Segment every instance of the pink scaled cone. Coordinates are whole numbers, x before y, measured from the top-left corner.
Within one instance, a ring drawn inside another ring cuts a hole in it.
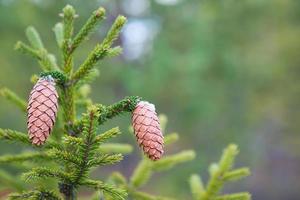
[[[152,160],[156,160],[160,159],[163,153],[163,146],[164,142],[162,132],[160,126],[159,120],[155,111],[155,106],[145,101],[140,101],[136,106],[133,112],[132,119],[132,123],[135,135],[139,144],[143,149],[144,153]]]
[[[55,88],[55,84],[54,79],[50,76],[40,78],[33,88],[31,92],[29,97],[29,101],[27,109],[27,124],[29,136],[30,139],[34,145],[43,145],[50,134],[54,125],[57,113],[58,105],[58,96],[57,92]]]

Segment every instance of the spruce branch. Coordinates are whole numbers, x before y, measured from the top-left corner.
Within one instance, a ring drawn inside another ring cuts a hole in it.
[[[106,184],[100,181],[97,181],[89,179],[85,179],[81,181],[80,180],[80,185],[81,184],[88,187],[94,188],[94,189],[103,191],[108,194],[114,198],[114,200],[125,200],[125,198],[127,195],[126,191],[122,189],[116,188],[116,187],[112,185]]]
[[[133,199],[144,200],[176,200],[173,198],[167,197],[157,196],[151,195],[147,193],[133,190],[130,194],[131,197],[132,195]]]
[[[59,70],[58,65],[57,67],[56,59],[54,55],[48,53],[44,46],[40,37],[39,34],[34,27],[31,26],[26,29],[26,35],[32,47],[30,47],[21,42],[18,42],[15,47],[15,49],[32,56],[38,60],[41,67],[44,71]]]
[[[90,74],[88,73],[90,73],[97,62],[102,59],[107,55],[108,48],[101,46],[103,45],[97,44],[96,46],[91,52],[88,56],[84,63],[80,65],[79,69],[75,72],[71,78],[73,84],[77,83],[78,81],[84,78]]]
[[[206,187],[204,187],[199,176],[193,175],[190,179],[190,185],[193,196],[195,200],[209,200],[216,199],[220,200],[227,199],[233,200],[237,199],[246,200],[251,199],[250,193],[241,193],[231,194],[220,196],[219,195],[226,181],[231,181],[238,180],[246,176],[250,175],[250,172],[248,168],[241,168],[233,170],[232,169],[236,155],[238,154],[238,148],[235,144],[231,144],[224,150],[220,160],[218,163],[213,163],[209,168],[210,178]],[[198,192],[197,190],[198,187]]]
[[[63,30],[64,40],[66,41],[70,40],[73,34],[73,29],[74,29],[73,25],[75,17],[76,17],[76,13],[74,7],[70,5],[66,5],[63,9],[63,14],[61,15],[63,18]]]
[[[189,161],[194,159],[195,157],[195,152],[190,150],[186,150],[174,155],[168,156],[159,160],[155,162],[152,162],[146,158],[143,159],[136,168],[133,173],[130,180],[131,185],[132,185],[136,188],[137,188],[145,184],[150,178],[154,172],[158,171],[167,170],[181,163]]]
[[[99,21],[102,21],[100,20],[104,19],[105,13],[105,9],[101,7],[94,11],[93,13],[87,21],[74,38],[74,39],[69,49],[70,53],[69,51],[70,54],[74,52],[74,51],[80,44],[82,42],[87,39],[89,35],[95,28]]]
[[[97,110],[96,106],[92,106],[88,109],[88,113],[84,114],[83,119],[83,128],[82,132],[84,144],[80,147],[79,152],[79,158],[81,161],[80,165],[75,169],[73,181],[73,185],[76,187],[82,179],[86,177],[87,174],[90,167],[88,162],[92,159],[95,154],[97,149],[98,149],[98,144],[95,140],[97,128],[97,120],[99,116],[99,112]]]
[[[0,91],[1,96],[2,96],[6,98],[18,107],[21,111],[26,112],[27,104],[25,100],[20,97],[15,93],[9,89],[7,88],[4,88],[0,89]]]
[[[64,38],[64,34],[63,23],[59,23],[55,24],[55,25],[53,29],[55,35],[56,41],[59,47],[62,48]]]
[[[57,195],[54,191],[44,189],[44,188],[40,189],[36,189],[31,191],[19,193],[14,193],[9,195],[9,199],[12,200],[43,200],[41,199],[50,200],[62,200],[62,198]]]
[[[52,65],[52,70],[60,70],[57,63],[57,59],[56,59],[55,55],[49,53],[45,55],[47,56],[47,59],[49,60],[51,67]]]
[[[121,161],[123,158],[122,154],[111,154],[113,155],[105,154],[99,154],[101,155],[96,155],[95,158],[91,159],[87,164],[88,167],[101,166],[110,164],[114,164]]]
[[[107,131],[104,131],[106,132],[100,134],[96,136],[95,141],[96,142],[100,144],[101,143],[105,142],[107,140],[117,136],[117,135],[121,134],[121,132],[119,128],[120,127],[115,127]]]
[[[216,200],[249,200],[251,199],[251,195],[247,192],[240,192],[242,193],[237,193],[233,194],[223,195],[216,198]]]
[[[123,50],[120,46],[116,46],[118,47],[115,47],[108,49],[107,53],[107,57],[115,57],[120,55],[121,53],[122,55]]]
[[[127,144],[111,143],[105,143],[107,144],[102,144],[99,148],[99,150],[103,153],[117,153],[128,154],[132,152],[133,151],[133,147],[131,145]]]
[[[57,178],[62,181],[65,182],[70,182],[72,178],[73,177],[69,174],[61,171],[62,170],[57,170],[44,167],[38,167],[34,168],[30,171],[22,174],[22,179],[26,181],[27,182],[40,179],[51,178]]]
[[[8,155],[0,156],[0,164],[15,163],[21,163],[27,161],[35,162],[49,160],[51,159],[44,153],[40,152],[27,152],[25,153],[24,153],[16,155]]]
[[[223,180],[223,176],[226,172],[230,170],[233,164],[235,157],[238,153],[238,149],[237,146],[232,144],[233,145],[229,145],[228,148],[225,149],[222,156],[217,168],[216,169],[211,175],[212,176],[210,180],[206,189],[206,191],[203,196],[204,196],[203,199],[205,200],[216,196],[222,187],[224,183]]]
[[[235,181],[250,175],[250,172],[249,168],[243,167],[245,168],[241,168],[231,171],[230,171],[224,174],[223,179],[225,181]]]
[[[1,129],[0,127],[0,139],[12,142],[18,142],[27,145],[32,146],[31,142],[27,134],[20,132],[8,129]],[[61,148],[61,145],[56,142],[52,140],[48,140],[46,144],[41,147],[47,149],[55,147],[57,148]]]
[[[88,55],[88,57],[75,73],[73,74],[72,79],[74,83],[76,83],[81,79],[89,74],[89,73],[94,67],[97,62],[102,59],[106,56],[110,54],[111,55],[115,54],[115,51],[110,50],[111,46],[116,39],[117,39],[122,28],[126,21],[126,18],[123,16],[118,16],[108,33],[101,44],[97,44],[93,51]]]
[[[131,185],[136,188],[137,188],[143,185],[149,180],[153,173],[151,169],[151,163],[149,160],[143,159],[138,165],[135,169],[130,179],[130,185]]]
[[[178,142],[179,137],[178,133],[171,133],[169,134],[164,137],[164,141],[165,145],[169,145],[175,143],[177,140]]]
[[[163,199],[161,200],[174,199],[167,197],[155,196],[139,191],[139,188],[146,184],[150,179],[154,173],[158,171],[167,170],[181,163],[189,161],[195,158],[195,152],[190,150],[185,150],[173,155],[167,156],[159,160],[154,162],[148,159],[147,157],[143,156],[142,159],[134,170],[128,182],[125,177],[119,173],[114,173],[110,176],[109,180],[116,184],[120,185],[121,187],[125,187],[130,197],[134,199],[144,199],[148,200],[148,199],[152,200]],[[172,133],[165,136],[170,143],[175,142],[178,138],[178,133]],[[164,123],[164,129],[167,123],[167,119],[166,116],[162,115],[158,118]],[[134,131],[131,128],[130,131]]]
[[[75,86],[75,88],[79,88],[78,89],[85,84],[87,84],[91,83],[97,78],[98,78],[100,73],[98,69],[94,68],[95,69],[91,69],[89,73],[84,77],[79,80]]]
[[[31,142],[28,137],[27,134],[12,130],[8,129],[0,129],[0,139],[5,140],[12,142],[19,142],[27,145],[31,145]]]
[[[195,200],[199,200],[205,191],[203,183],[201,179],[201,177],[196,174],[194,174],[190,177],[189,182],[190,186],[192,195],[193,195],[193,199]]]
[[[122,100],[116,103],[109,106],[107,106],[99,105],[98,108],[100,115],[98,120],[99,124],[102,124],[109,119],[113,118],[113,117],[117,116],[126,112],[132,112],[136,106],[137,104],[141,99],[140,97],[136,96],[128,96],[130,97],[126,97]]]
[[[67,151],[54,148],[53,148],[47,152],[47,156],[51,158],[52,158],[53,161],[58,162],[64,162],[62,163],[68,164],[72,163],[76,165],[80,165],[81,164],[81,160],[75,155]]]
[[[185,150],[181,152],[173,155],[167,156],[153,163],[153,167],[151,168],[155,171],[158,171],[170,169],[171,168],[178,164],[193,160],[194,159],[196,155],[194,151],[192,150]]]
[[[40,50],[34,49],[20,41],[18,41],[15,46],[15,50],[17,50],[21,52],[22,53],[29,55],[38,60],[38,62],[43,71],[48,71],[59,70],[59,69],[56,63],[56,59],[55,58],[54,59],[52,54],[48,54],[48,52],[44,49],[38,49]]]
[[[44,46],[41,39],[39,34],[36,29],[32,26],[29,26],[26,30],[26,34],[27,38],[29,41],[31,45],[34,49],[40,50],[44,49]]]
[[[109,181],[117,184],[126,185],[127,183],[127,181],[125,177],[119,172],[113,172],[109,178]]]
[[[113,43],[118,37],[122,28],[126,22],[127,21],[126,17],[119,15],[110,29],[107,35],[103,41],[101,45],[105,47],[110,47]]]
[[[70,145],[76,145],[80,146],[84,144],[83,138],[74,137],[72,136],[67,136],[67,135],[62,138],[62,139],[65,144]]]
[[[70,5],[68,5],[63,8],[63,12],[61,15],[63,18],[63,41],[62,48],[64,63],[63,71],[67,74],[69,75],[71,72],[73,68],[73,59],[70,53],[69,49],[72,41],[72,37],[74,28],[73,26],[75,17],[76,17],[75,9]]]
[[[50,71],[59,70],[59,68],[56,62],[56,58],[55,57],[53,54],[49,54],[46,49],[41,49],[39,52],[40,57],[39,59],[39,63],[43,70],[46,71]]]
[[[162,131],[165,132],[166,131],[166,127],[168,122],[168,119],[166,115],[164,114],[160,114],[159,117],[159,119]]]
[[[18,41],[15,46],[15,50],[19,51],[24,54],[26,54],[33,57],[34,58],[39,59],[37,60],[41,60],[41,55],[40,57],[39,51],[34,49],[20,41]]]

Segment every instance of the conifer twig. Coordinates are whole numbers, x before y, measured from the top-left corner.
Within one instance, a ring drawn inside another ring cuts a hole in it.
[[[145,200],[176,200],[173,198],[167,197],[157,196],[151,195],[147,193],[138,191],[133,190],[135,191],[132,191],[130,197],[131,195],[134,199]]]
[[[18,107],[19,107],[21,111],[26,112],[27,104],[25,100],[24,100],[15,93],[9,89],[7,88],[4,88],[0,89],[0,94],[4,97],[11,101],[13,103]]]
[[[15,46],[15,50],[17,50],[21,52],[22,53],[32,56],[34,58],[41,60],[41,56],[39,55],[39,51],[34,49],[20,41],[18,41]]]
[[[81,161],[77,158],[77,156],[67,151],[54,148],[53,148],[47,152],[47,156],[51,158],[56,162],[62,162],[68,164],[72,163],[78,165],[80,165]]]
[[[199,200],[203,194],[205,190],[204,187],[203,183],[201,179],[197,174],[193,174],[190,178],[189,182],[190,184],[191,190],[193,197],[194,200]]]
[[[122,100],[116,103],[109,106],[99,105],[97,105],[98,112],[100,113],[98,120],[99,125],[103,124],[105,122],[109,119],[111,119],[117,116],[127,112],[132,112],[136,106],[137,104],[141,99],[140,97],[136,96],[128,96],[130,97],[126,97]],[[82,127],[82,121],[80,121],[72,127],[71,126],[72,132],[75,132],[76,134],[81,131]],[[103,136],[98,136],[101,137]]]
[[[102,144],[99,148],[100,151],[104,153],[117,153],[128,154],[132,152],[133,151],[133,147],[131,145],[127,144],[111,143],[105,143],[107,144]]]
[[[130,97],[125,97],[124,99],[116,103],[109,106],[107,106],[99,105],[98,108],[100,115],[98,120],[99,124],[103,124],[105,121],[121,114],[125,112],[132,112],[136,106],[137,104],[141,99],[140,97],[134,96],[128,96]]]
[[[96,142],[101,144],[102,143],[109,139],[110,139],[117,136],[117,135],[121,134],[121,132],[119,128],[120,127],[116,127],[109,129],[109,130],[102,133],[96,136],[95,141]]]
[[[225,181],[234,181],[239,180],[239,179],[250,175],[250,171],[249,168],[244,167],[242,168],[241,168],[234,170],[228,172],[224,174],[223,179]]]
[[[193,196],[194,200],[209,200],[213,199],[218,200],[247,200],[251,199],[251,195],[246,192],[232,194],[228,194],[220,196],[219,195],[226,181],[234,181],[244,177],[250,175],[250,172],[248,168],[241,168],[233,170],[232,169],[236,155],[238,154],[238,148],[235,144],[231,144],[224,150],[219,163],[214,163],[210,166],[209,170],[210,174],[210,178],[205,188],[202,182],[200,176],[193,174],[190,179],[190,186]]]
[[[27,134],[20,132],[8,129],[1,129],[0,127],[0,139],[6,140],[12,142],[18,142],[23,143],[23,144],[32,146],[31,142]],[[41,147],[47,149],[55,147],[57,148],[61,148],[61,145],[56,142],[52,140],[48,140],[46,144]]]
[[[81,163],[79,167],[75,170],[74,177],[73,185],[77,185],[80,181],[86,174],[88,170],[88,162],[90,157],[94,154],[92,146],[95,138],[96,126],[97,128],[96,121],[99,114],[94,106],[90,108],[89,112],[85,115],[83,121],[83,130],[82,134],[84,135],[84,144],[80,150],[81,150],[80,155]]]
[[[39,179],[50,178],[59,178],[57,179],[62,180],[65,182],[70,182],[72,178],[71,175],[61,171],[62,170],[57,170],[44,167],[36,167],[38,168],[34,168],[30,171],[23,174],[22,177],[26,182]]]
[[[31,191],[19,193],[14,193],[9,195],[9,200],[18,200],[29,199],[31,200],[38,199],[57,200],[62,200],[55,192],[48,190],[41,188],[43,189],[36,189]]]
[[[53,30],[55,34],[56,41],[59,47],[62,48],[64,38],[64,34],[63,23],[58,23],[54,26]]]
[[[81,184],[87,186],[87,187],[91,187],[97,190],[101,190],[110,195],[116,200],[125,200],[125,198],[127,195],[126,191],[122,189],[117,188],[112,185],[106,184],[100,181],[97,181],[89,179],[85,179],[81,181]]]
[[[171,133],[167,135],[166,135],[164,139],[164,141],[165,145],[169,145],[175,143],[177,140],[178,142],[179,137],[178,133]]]
[[[71,54],[79,45],[80,43],[86,39],[96,26],[98,22],[104,18],[105,14],[105,9],[101,7],[94,11],[93,13],[81,29],[76,35],[69,49],[69,53]]]
[[[143,159],[138,165],[135,169],[130,179],[130,185],[135,186],[133,187],[137,188],[141,186],[147,182],[149,180],[153,173],[151,169],[151,162],[148,161],[150,160]]]
[[[154,171],[159,171],[169,169],[176,165],[180,163],[186,162],[194,159],[196,155],[194,151],[192,150],[185,150],[173,155],[167,156],[153,163],[153,167],[152,167]]]
[[[251,199],[251,195],[247,192],[240,192],[242,193],[237,193],[233,194],[223,195],[216,198],[216,200],[249,200]]]
[[[63,40],[62,47],[64,63],[63,71],[67,74],[69,75],[72,71],[73,67],[73,59],[70,53],[69,49],[72,41],[72,37],[74,28],[73,26],[74,20],[76,16],[75,9],[70,5],[68,5],[64,7],[62,16],[63,18]]]
[[[220,190],[223,184],[223,176],[226,172],[230,170],[233,164],[235,157],[238,153],[238,149],[236,145],[229,145],[224,151],[218,166],[218,169],[213,173],[211,178],[207,186],[206,191],[203,196],[203,200],[205,200],[216,196]]]
[[[30,43],[34,49],[40,50],[44,49],[44,46],[40,37],[39,34],[34,27],[31,26],[26,29],[26,35]]]
[[[41,68],[45,71],[59,70],[58,66],[57,66],[55,57],[52,55],[47,53],[46,49],[34,49],[20,41],[18,41],[15,46],[15,50],[17,50],[21,52],[22,53],[29,55],[38,60],[39,63]]]
[[[111,154],[113,155],[105,154],[98,154],[100,155],[95,155],[95,159],[94,157],[93,159],[89,161],[87,165],[90,167],[97,166],[107,165],[110,164],[114,164],[121,161],[123,158],[122,154]]]
[[[49,160],[49,158],[45,153],[39,152],[28,152],[24,153],[16,155],[8,155],[0,156],[0,164],[9,163],[21,163],[27,161],[42,161]]]
[[[93,51],[88,55],[88,57],[75,73],[74,73],[72,77],[72,81],[75,83],[77,82],[84,77],[88,75],[98,61],[104,58],[108,53],[112,44],[117,38],[122,28],[126,21],[126,18],[123,16],[118,16],[108,33],[107,35],[101,44],[97,44]]]

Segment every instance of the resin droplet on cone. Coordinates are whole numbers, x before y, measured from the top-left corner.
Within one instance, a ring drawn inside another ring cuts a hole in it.
[[[132,119],[132,123],[135,135],[139,144],[143,149],[144,153],[152,160],[156,160],[160,159],[163,153],[163,146],[164,142],[162,132],[160,126],[159,120],[156,112],[155,111],[155,106],[145,101],[140,101],[136,106],[133,112]]]
[[[29,101],[27,109],[27,124],[29,136],[30,139],[34,145],[43,145],[50,134],[54,125],[57,113],[58,107],[58,96],[57,92],[55,88],[55,82],[51,76],[49,76],[40,78],[33,88],[31,92],[29,97]]]

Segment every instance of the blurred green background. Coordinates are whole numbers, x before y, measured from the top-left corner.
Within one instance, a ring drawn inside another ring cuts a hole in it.
[[[77,29],[82,25],[92,11],[101,5],[106,8],[108,16],[89,42],[85,42],[78,53],[76,63],[81,63],[88,53],[102,37],[118,13],[127,16],[129,21],[123,31],[119,42],[124,48],[124,54],[116,59],[104,61],[101,65],[101,76],[94,82],[92,95],[95,102],[110,104],[127,95],[138,95],[156,104],[158,112],[167,114],[169,118],[168,131],[178,131],[182,140],[172,149],[168,149],[167,153],[190,148],[196,149],[197,155],[196,160],[180,166],[162,174],[157,175],[144,190],[156,194],[177,196],[187,200],[188,186],[187,180],[191,173],[200,173],[206,181],[208,175],[206,170],[209,164],[217,160],[223,148],[230,142],[238,143],[241,152],[238,158],[238,166],[250,166],[253,175],[238,183],[229,185],[225,188],[226,192],[237,191],[250,191],[255,199],[280,199],[297,200],[300,195],[300,123],[300,1],[294,0],[122,0],[72,0],[0,0],[0,87],[7,86],[26,99],[32,86],[29,76],[40,71],[35,60],[15,52],[13,46],[17,40],[25,40],[24,30],[29,25],[36,26],[50,52],[57,54],[58,50],[52,29],[55,23],[60,20],[58,14],[66,3],[72,4],[80,16],[76,21]],[[0,97],[0,127],[26,131],[25,116],[4,99]],[[135,154],[126,157],[124,161],[114,168],[127,175],[131,173],[139,158],[139,151],[137,147]],[[127,132],[130,117],[123,116],[112,122],[108,123],[108,127],[120,124],[123,132]],[[1,143],[1,154],[20,151],[20,146]],[[136,146],[135,137],[124,133],[119,141],[131,143]]]

